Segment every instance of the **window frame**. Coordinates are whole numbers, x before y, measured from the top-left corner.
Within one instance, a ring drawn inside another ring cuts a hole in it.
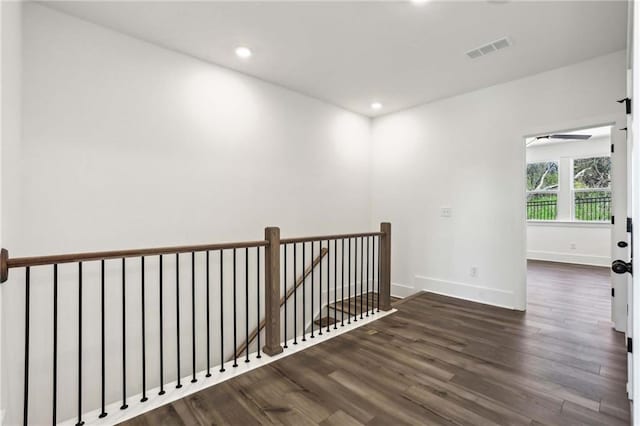
[[[610,219],[606,220],[585,220],[576,218],[576,194],[582,192],[601,192],[610,194],[610,204],[613,204],[613,197],[611,185],[611,177],[609,180],[609,186],[606,188],[575,188],[575,160],[595,158],[608,158],[611,163],[611,154],[607,155],[597,155],[599,156],[590,155],[574,156],[570,157],[570,162],[571,178],[569,183],[570,187],[569,189],[570,199],[570,214],[571,222],[601,224],[610,223]]]
[[[594,227],[599,227],[610,226],[610,219],[600,220],[588,220],[576,219],[575,194],[581,192],[599,192],[611,194],[611,215],[613,212],[613,201],[612,182],[613,176],[610,180],[608,188],[575,188],[575,177],[574,164],[575,160],[589,158],[599,158],[606,157],[611,159],[611,153],[603,153],[599,155],[583,155],[567,156],[537,161],[526,161],[525,166],[526,168],[529,164],[546,163],[554,163],[558,165],[558,187],[553,190],[535,191],[527,189],[527,173],[525,168],[525,220],[529,224],[545,226],[563,225]],[[529,196],[535,194],[546,194],[555,194],[557,198],[556,210],[557,209],[556,219],[528,219],[527,201]],[[561,216],[560,214],[563,209],[565,213]],[[568,161],[568,171],[567,168],[567,159]],[[565,162],[564,166],[561,164]],[[565,175],[567,172],[569,176]]]

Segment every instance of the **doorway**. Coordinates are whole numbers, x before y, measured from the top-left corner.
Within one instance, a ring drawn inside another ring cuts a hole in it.
[[[626,257],[628,248],[627,221],[628,188],[626,135],[614,121],[600,125],[579,127],[570,130],[536,134],[525,138],[526,166],[525,193],[527,280],[527,315],[535,316],[537,311],[553,312],[563,333],[572,339],[593,339],[614,351],[626,352],[626,340],[630,332],[627,312],[628,276],[611,272],[611,260]]]
[[[541,134],[525,138],[526,154],[526,255],[528,261],[533,261],[606,268],[610,280],[604,296],[608,299],[605,305],[613,327],[618,331],[626,331],[627,322],[626,307],[626,278],[608,272],[617,242],[624,238],[617,234],[626,232],[615,221],[616,214],[621,222],[626,216],[626,148],[620,145],[616,153],[612,123]]]

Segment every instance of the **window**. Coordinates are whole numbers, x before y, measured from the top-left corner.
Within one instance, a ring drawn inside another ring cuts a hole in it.
[[[556,220],[557,216],[558,186],[558,162],[540,162],[527,164],[527,220]]]
[[[609,221],[611,216],[611,160],[609,156],[601,157],[582,158],[573,160],[573,186],[572,190],[573,208],[573,216],[574,220],[583,221]]]

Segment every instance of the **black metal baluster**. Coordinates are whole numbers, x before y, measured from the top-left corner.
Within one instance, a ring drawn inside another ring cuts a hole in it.
[[[256,278],[257,276],[257,321],[256,319],[257,325],[257,354],[256,358],[261,358],[260,339],[260,317],[261,319],[260,310],[260,247],[256,247],[257,263]]]
[[[345,242],[343,238],[341,241],[341,297],[341,327],[344,326],[344,269],[345,271],[344,264],[344,248]]]
[[[322,281],[323,276],[322,271],[322,261],[323,257],[322,252],[322,241],[319,241],[320,256],[319,265],[319,278],[318,303],[319,313],[318,318],[319,316],[318,334],[319,336],[323,334],[322,331],[323,326],[322,323],[322,287],[323,279]]]
[[[337,240],[334,240],[334,325],[333,329],[337,329],[337,294]]]
[[[164,361],[163,352],[163,255],[160,255],[159,258],[159,341],[160,345],[159,350],[160,372],[160,388],[159,395],[165,395],[164,384],[163,361]]]
[[[358,321],[358,305],[360,305],[360,313],[362,310],[362,277],[360,280],[360,293],[358,293],[358,239],[357,236],[354,240],[355,249],[354,256],[354,281],[355,285],[354,294],[354,313],[355,321]],[[362,245],[362,241],[360,241],[360,248]],[[362,256],[360,256],[360,260],[362,263]]]
[[[220,260],[219,258],[220,266],[220,356],[220,372],[225,372],[224,363],[224,314],[223,305],[224,307],[223,298],[224,277],[223,258],[224,250],[220,250]]]
[[[293,331],[294,336],[294,340],[293,344],[297,346],[297,280],[297,243],[293,244],[294,253],[293,264],[294,262],[293,269],[293,273],[294,295],[294,333]]]
[[[360,237],[360,291],[361,289],[360,296],[360,319],[363,319],[363,313],[364,303],[363,299],[364,285],[364,278],[363,274],[364,266],[364,242],[363,237]]]
[[[377,258],[377,291],[378,295],[377,300],[377,312],[380,312],[380,236],[377,236],[378,245]]]
[[[106,390],[105,379],[105,262],[104,258],[101,262],[101,413],[99,414],[99,418],[103,418],[108,415],[105,410],[105,394]],[[57,296],[57,264],[54,267],[54,274],[56,275],[54,288],[55,286],[56,298]],[[56,310],[57,308],[57,301],[56,303]],[[54,399],[54,405],[55,403],[55,397]]]
[[[330,329],[329,319],[330,315],[329,308],[330,310],[330,261],[331,257],[330,246],[331,241],[327,239],[327,268],[326,272],[327,280],[327,306],[326,304],[327,310],[327,325],[326,332],[329,333]]]
[[[367,236],[366,239],[366,270],[365,268],[366,274],[365,278],[366,282],[366,315],[368,318],[369,314],[369,265],[370,267],[369,260],[370,260],[369,256],[370,252],[369,243],[369,236]]]
[[[234,247],[233,252],[233,354],[234,360],[233,367],[238,367],[237,360],[237,308],[236,285],[236,250]]]
[[[348,271],[348,284],[347,282],[348,289],[347,287],[348,293],[348,324],[351,324],[351,288],[350,284],[351,276],[351,238],[349,238],[348,241],[348,265],[347,263],[348,268],[347,273]]]
[[[357,279],[358,263],[358,241],[357,237],[354,237],[353,242],[354,247],[353,248],[354,253],[353,254],[353,273],[354,291],[352,301],[353,299],[353,321],[356,322],[358,321],[358,283]]]
[[[363,241],[361,236],[360,239],[360,301],[359,306],[360,304],[360,319],[363,319],[362,314],[363,307],[364,301],[362,295],[364,291],[364,279],[362,276],[363,267],[362,266],[364,262],[364,257],[362,256],[364,252],[363,249],[364,246]],[[358,252],[357,254],[358,246],[358,242],[356,238],[356,290],[358,287]],[[358,304],[355,308],[357,309]],[[356,298],[358,297],[356,294]],[[357,311],[356,314],[357,316]]]
[[[146,334],[145,303],[145,258],[143,255],[141,258],[141,303],[142,315],[141,320],[142,330],[142,395],[141,402],[146,402],[148,399],[146,395],[146,345],[145,338]]]
[[[354,289],[353,298],[349,298],[349,305],[351,308],[351,302],[353,302],[353,321],[356,322],[358,321],[358,313],[357,298],[358,294],[357,271],[357,261],[358,243],[357,238],[354,237],[353,242],[354,247],[353,248],[353,274],[354,272],[353,278],[354,286],[353,291]],[[349,278],[351,284],[351,275]],[[350,262],[352,260],[350,256]]]
[[[75,426],[80,426],[84,425],[84,421],[82,421],[82,262],[78,262],[78,420]]]
[[[179,276],[180,276],[179,269],[179,253],[176,253],[176,335],[177,341],[176,339],[177,371],[177,383],[176,388],[182,388],[181,380],[181,376],[180,339],[180,303]]]
[[[197,382],[196,375],[196,336],[195,313],[195,252],[191,252],[191,264],[192,272],[191,270],[192,286],[191,290],[192,302],[192,316],[191,320],[192,324],[192,378],[191,383]]]
[[[375,292],[374,266],[375,259],[375,236],[370,236],[371,252],[371,256],[369,259],[370,274],[368,282],[370,281],[371,299],[371,307],[370,311],[371,315],[375,315],[375,302],[374,298]]]
[[[56,426],[57,420],[57,351],[58,329],[58,265],[54,263],[53,268],[54,279],[53,298],[53,385],[52,408],[52,424]],[[104,384],[104,283],[102,287],[103,301],[102,307],[103,317],[103,349],[102,353],[103,365],[102,375]],[[105,413],[104,412],[104,385],[103,386],[102,399],[103,403],[102,404],[103,408],[100,417],[104,417]]]
[[[311,241],[311,264],[310,268],[311,274],[311,305],[310,309],[311,329],[311,333],[310,338],[314,338],[314,299],[314,275],[315,277],[314,268],[314,261],[315,263],[314,250],[315,245],[314,241]]]
[[[354,291],[354,295],[353,299],[354,305],[354,322],[358,322],[358,239],[357,236],[354,240],[354,287],[355,285]],[[362,304],[360,298],[360,306]]]
[[[303,287],[302,292],[302,329],[303,327],[302,342],[306,341],[306,302],[305,298],[306,294],[306,275],[305,260],[306,243],[303,241],[302,246],[303,251],[302,253],[303,283],[302,282]]]
[[[206,334],[207,356],[207,370],[206,377],[211,377],[210,366],[210,303],[210,252],[206,250],[206,323]]]
[[[245,249],[245,363],[250,362],[249,355],[249,249],[247,246]]]
[[[23,398],[23,424],[28,426],[28,409],[29,377],[29,353],[30,309],[30,267],[26,267],[25,272],[25,330],[24,353],[24,375]]]
[[[122,366],[123,370],[122,379],[122,385],[123,401],[120,409],[123,410],[128,408],[126,401],[126,263],[125,258],[122,258]]]
[[[284,306],[284,343],[283,348],[286,349],[288,348],[287,341],[288,343],[287,326],[287,307],[288,303],[287,292],[287,244],[284,244],[284,259],[283,282]]]

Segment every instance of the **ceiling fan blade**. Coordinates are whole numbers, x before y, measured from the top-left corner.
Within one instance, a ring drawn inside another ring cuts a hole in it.
[[[557,139],[576,140],[585,140],[589,139],[593,135],[585,134],[553,134],[549,136],[549,137],[553,139]]]

